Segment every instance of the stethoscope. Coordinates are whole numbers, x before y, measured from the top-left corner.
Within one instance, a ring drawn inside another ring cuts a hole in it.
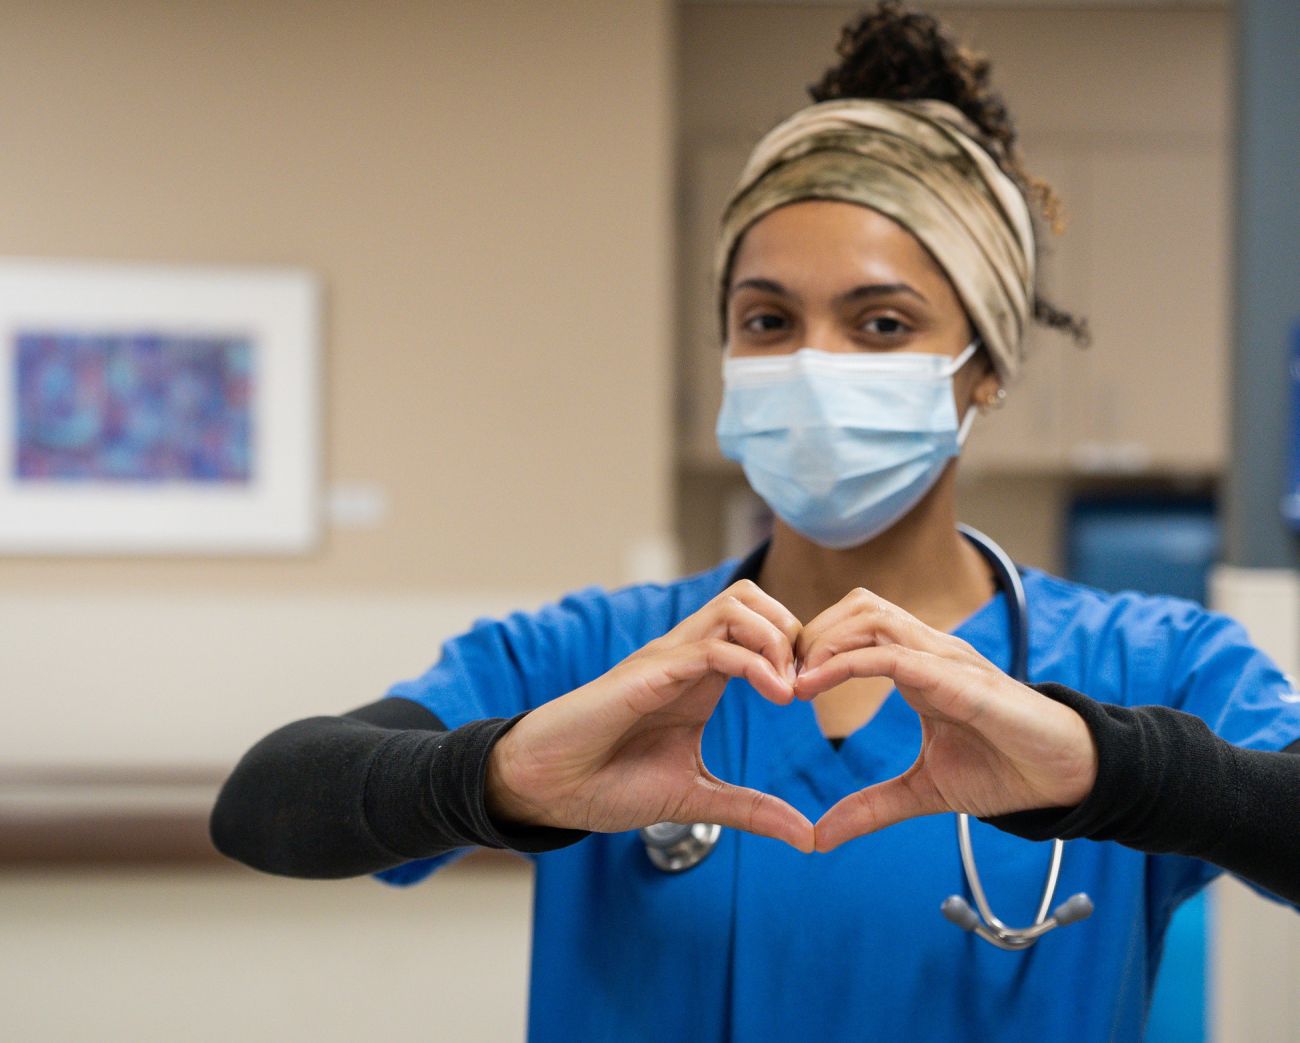
[[[957,837],[964,873],[979,913],[960,895],[949,896],[940,906],[942,914],[958,927],[972,932],[998,948],[1010,951],[1026,950],[1048,931],[1089,917],[1094,908],[1091,898],[1079,892],[1047,914],[1055,895],[1064,845],[1059,838],[1052,840],[1052,853],[1038,911],[1032,924],[1022,928],[1010,927],[993,914],[982,886],[974,856],[968,814],[957,813]],[[993,540],[969,526],[959,524],[958,529],[986,558],[1006,599],[1013,648],[1011,677],[1023,682],[1028,676],[1029,625],[1024,589],[1018,569],[1007,554]],[[667,873],[682,872],[699,864],[717,847],[722,828],[717,824],[660,822],[639,830],[651,863]]]

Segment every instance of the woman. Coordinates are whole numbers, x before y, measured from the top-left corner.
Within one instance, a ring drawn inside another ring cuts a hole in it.
[[[484,621],[445,645],[435,667],[353,713],[292,723],[248,752],[224,788],[211,823],[218,848],[262,870],[306,877],[377,873],[391,883],[415,883],[475,843],[524,851],[537,861],[530,1039],[1138,1038],[1169,914],[1224,866],[1293,903],[1300,902],[1300,849],[1292,828],[1300,778],[1300,715],[1286,679],[1232,621],[1176,599],[1102,594],[1023,568],[1029,687],[1007,675],[1018,640],[994,561],[956,527],[955,463],[976,410],[997,402],[1018,372],[1027,322],[1079,327],[1036,297],[1028,181],[1015,160],[1006,112],[985,87],[987,67],[950,43],[931,20],[886,3],[846,30],[841,62],[814,90],[814,102],[760,141],[725,214],[718,252],[726,386],[718,437],[777,515],[772,538],[747,557],[670,584],[580,590],[537,612]],[[1072,838],[1061,867],[1062,895],[1089,894],[1096,912],[1022,952],[1003,952],[937,915],[942,898],[969,893],[947,810],[986,819],[974,837],[991,904],[1010,924],[1033,922],[1050,851],[1023,839]],[[661,822],[722,824],[716,846],[689,872],[663,872],[637,830]]]

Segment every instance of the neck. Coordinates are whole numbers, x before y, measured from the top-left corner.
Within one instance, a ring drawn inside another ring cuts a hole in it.
[[[760,586],[805,624],[860,585],[937,629],[949,632],[984,604],[997,589],[992,572],[982,556],[956,529],[955,466],[950,465],[927,495],[898,523],[864,544],[842,550],[828,549],[806,538],[776,519],[772,542],[757,579]]]

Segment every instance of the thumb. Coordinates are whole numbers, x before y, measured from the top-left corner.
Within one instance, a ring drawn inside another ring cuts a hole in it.
[[[690,799],[684,801],[680,813],[686,820],[709,822],[780,840],[805,853],[813,853],[816,830],[810,820],[788,803],[776,797],[758,790],[732,785],[709,775],[703,775],[696,780],[697,790]]]
[[[918,773],[910,771],[900,776],[855,792],[841,799],[820,818],[815,827],[816,851],[826,853],[847,841],[882,829],[908,819],[950,810],[933,788],[920,783]]]

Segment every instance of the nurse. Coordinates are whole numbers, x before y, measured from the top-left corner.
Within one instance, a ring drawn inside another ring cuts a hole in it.
[[[1005,583],[956,524],[955,465],[976,413],[999,402],[1020,371],[1028,322],[1081,328],[1037,297],[1031,196],[1004,107],[987,89],[987,66],[953,44],[932,20],[885,2],[845,30],[840,61],[813,90],[814,102],[771,131],[754,150],[724,215],[717,256],[725,391],[718,438],[777,516],[772,537],[747,556],[672,583],[578,590],[537,611],[477,621],[423,674],[349,714],[293,722],[262,740],[240,762],[213,809],[212,836],[220,850],[264,871],[314,878],[376,873],[389,884],[415,884],[474,845],[513,848],[537,864],[529,1039],[1138,1039],[1172,910],[1226,867],[1277,900],[1300,904],[1300,756],[1300,704],[1290,682],[1233,621],[1178,599],[1100,593],[1024,567],[1028,684],[1008,676],[1017,641]],[[1002,951],[944,921],[937,906],[952,893],[972,899],[955,840],[952,812],[968,812],[988,900],[1010,924],[1032,922],[1051,853],[1046,838],[1067,837],[1060,892],[1089,894],[1096,912],[1019,952]],[[666,873],[651,861],[639,830],[659,822],[721,824],[716,844],[693,869]]]

